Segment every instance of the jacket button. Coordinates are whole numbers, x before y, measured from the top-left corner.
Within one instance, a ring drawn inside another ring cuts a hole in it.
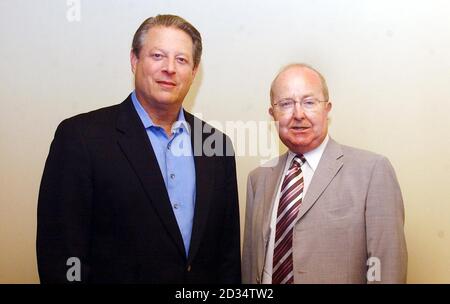
[[[191,270],[191,265],[188,265],[187,268],[187,272],[190,272]]]

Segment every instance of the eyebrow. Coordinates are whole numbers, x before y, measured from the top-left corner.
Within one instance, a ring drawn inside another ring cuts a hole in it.
[[[159,51],[165,54],[166,54],[169,52],[165,50],[157,47],[155,47],[151,49],[150,48],[149,52],[155,51]],[[178,56],[180,55],[184,56],[189,57],[189,55],[187,53],[183,52],[178,52],[174,55]],[[193,54],[192,57],[193,59]]]
[[[310,98],[310,97],[314,97],[314,94],[310,93],[302,95],[301,99]],[[292,95],[285,97],[281,97],[280,100],[289,99],[296,99],[296,96],[293,96]]]

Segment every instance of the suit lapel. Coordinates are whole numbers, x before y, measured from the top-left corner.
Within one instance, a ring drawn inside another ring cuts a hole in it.
[[[184,257],[185,255],[184,245],[182,238],[175,216],[171,207],[170,201],[157,160],[149,139],[129,96],[121,105],[121,107],[117,122],[118,138],[118,143],[140,180],[145,191],[152,205],[175,243]]]
[[[270,235],[270,225],[272,218],[274,203],[277,196],[277,191],[279,187],[281,181],[283,177],[283,171],[286,161],[288,153],[285,153],[275,160],[278,162],[266,170],[266,174],[264,177],[264,196],[263,205],[258,210],[263,213],[262,216],[262,232],[260,236],[260,242],[258,253],[256,258],[257,262],[257,272],[261,277],[264,267],[267,247],[267,243],[269,239]]]
[[[318,166],[314,174],[309,187],[306,194],[300,207],[298,217],[297,215],[297,220],[301,219],[305,214],[314,204],[336,175],[340,169],[343,165],[343,162],[341,158],[343,155],[340,145],[330,138],[322,156]]]
[[[273,167],[271,169],[265,179],[265,190],[263,212],[263,239],[267,241],[270,231],[270,224],[272,217],[274,203],[277,196],[280,183],[283,178],[283,173],[288,154],[289,153],[285,153],[278,158],[278,163]]]
[[[189,113],[185,111],[185,118],[191,128],[191,138],[192,150],[194,154],[195,171],[196,179],[196,191],[195,208],[190,246],[188,257],[188,264],[192,261],[196,254],[199,248],[207,222],[209,210],[211,203],[211,195],[214,184],[214,171],[213,163],[214,157],[209,157],[203,154],[203,149],[202,149],[205,138],[204,139],[203,129],[204,123]]]

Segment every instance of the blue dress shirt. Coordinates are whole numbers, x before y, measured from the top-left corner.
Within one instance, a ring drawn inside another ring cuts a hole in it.
[[[172,126],[170,139],[164,130],[161,126],[155,125],[138,100],[134,90],[131,97],[134,106],[146,130],[158,162],[175,216],[183,239],[186,255],[187,257],[189,250],[194,214],[196,190],[195,167],[191,143],[190,128],[184,117],[184,111],[181,107],[177,121]]]

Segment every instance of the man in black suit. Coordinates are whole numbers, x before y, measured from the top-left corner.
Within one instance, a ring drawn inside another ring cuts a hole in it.
[[[64,120],[58,127],[46,162],[40,189],[38,207],[37,252],[39,274],[42,283],[61,283],[73,281],[88,283],[240,283],[240,237],[238,197],[234,153],[229,138],[185,111],[182,104],[198,69],[202,49],[200,33],[184,19],[171,15],[159,15],[145,20],[135,34],[130,56],[132,69],[135,76],[135,89],[125,101],[120,104],[80,115]]]

